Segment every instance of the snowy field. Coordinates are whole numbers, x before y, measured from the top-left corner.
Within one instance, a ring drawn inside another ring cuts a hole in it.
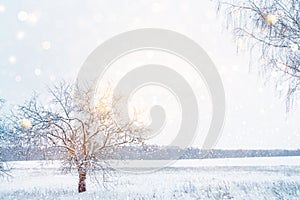
[[[63,174],[60,169],[58,161],[27,161],[9,162],[8,164],[11,168],[11,178],[1,178],[0,187],[0,199],[107,199],[253,199],[257,200],[262,199],[300,199],[300,157],[275,157],[273,158],[244,158],[197,160],[181,160],[166,168],[150,173],[132,173],[118,172],[114,178],[113,183],[109,184],[108,188],[104,188],[93,180],[88,179],[87,184],[87,192],[80,194],[77,193],[77,174]],[[155,167],[155,162],[151,161],[147,161],[151,167]]]

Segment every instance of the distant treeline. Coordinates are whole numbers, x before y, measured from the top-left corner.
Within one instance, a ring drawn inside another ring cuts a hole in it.
[[[196,148],[180,148],[176,147],[154,146],[149,146],[129,147],[119,147],[115,149],[113,155],[106,159],[113,159],[148,160],[152,160],[185,159],[197,159],[220,158],[231,158],[254,157],[265,157],[288,156],[300,156],[300,150],[223,150],[217,149],[207,150],[203,150]],[[53,148],[49,149],[45,148],[31,147],[2,147],[0,150],[1,154],[0,155],[4,161],[31,160],[57,160],[63,157],[65,152],[61,149]]]

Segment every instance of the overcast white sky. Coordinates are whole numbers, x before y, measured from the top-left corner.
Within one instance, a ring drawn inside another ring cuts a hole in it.
[[[206,50],[218,69],[224,84],[227,104],[227,111],[224,129],[216,148],[225,148],[229,149],[246,148],[264,149],[269,148],[286,148],[291,149],[300,148],[300,131],[299,127],[300,109],[295,110],[286,117],[284,101],[278,99],[274,90],[269,86],[254,72],[249,73],[248,59],[247,52],[236,55],[236,47],[231,35],[224,28],[224,20],[217,18],[214,2],[207,0],[165,0],[159,1],[145,0],[103,1],[89,0],[84,2],[71,0],[59,1],[35,1],[31,0],[21,1],[8,1],[0,1],[0,97],[7,99],[9,103],[22,103],[33,91],[44,92],[46,86],[62,79],[74,81],[81,66],[89,54],[100,44],[111,37],[120,33],[134,29],[154,27],[174,30],[187,36],[195,41]],[[199,135],[192,146],[200,146],[206,129],[209,123],[209,99],[206,92],[200,89],[198,96],[203,119],[199,128]],[[170,121],[164,136],[156,139],[155,143],[167,144],[179,123],[175,119]],[[179,109],[171,108],[176,105],[170,96],[169,106],[172,113]],[[158,96],[155,101],[167,98]],[[159,56],[149,52],[155,57],[159,60]],[[202,88],[200,82],[198,87]]]

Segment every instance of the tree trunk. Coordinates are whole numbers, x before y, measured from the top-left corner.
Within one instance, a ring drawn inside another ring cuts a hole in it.
[[[86,177],[86,173],[84,172],[79,172],[79,178],[78,191],[79,193],[87,191],[86,190],[86,181],[85,183]]]

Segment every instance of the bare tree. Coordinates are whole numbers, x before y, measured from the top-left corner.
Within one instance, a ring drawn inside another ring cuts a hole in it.
[[[0,119],[0,141],[3,141],[1,142],[0,142],[0,172],[1,174],[5,171],[4,170],[2,155],[2,144],[1,144],[4,140],[4,137],[5,131],[2,119]],[[4,101],[3,99],[0,99],[0,109],[2,108]]]
[[[9,175],[9,171],[8,169],[4,167],[4,163],[5,163],[2,156],[2,148],[6,143],[9,139],[9,132],[8,128],[5,124],[4,120],[3,119],[4,116],[1,116],[0,114],[0,176],[7,175]],[[5,100],[4,99],[0,99],[0,112],[5,102]]]
[[[227,16],[227,28],[232,29],[239,42],[246,42],[246,44],[251,50],[254,61],[259,57],[263,67],[260,71],[269,78],[273,76],[275,84],[277,90],[286,97],[286,105],[287,111],[293,107],[294,99],[299,98],[300,84],[300,51],[297,49],[300,42],[300,5],[299,0],[219,0],[219,10]]]
[[[145,130],[143,126],[136,125],[134,120],[127,122],[116,122],[114,116],[118,114],[113,108],[114,106],[109,99],[108,91],[93,104],[91,96],[91,90],[87,89],[83,91],[69,84],[63,82],[49,89],[49,92],[52,97],[51,101],[44,105],[41,104],[37,95],[35,95],[23,105],[19,106],[18,111],[9,117],[15,122],[14,130],[19,134],[26,138],[24,145],[28,144],[31,145],[37,144],[42,145],[47,148],[58,148],[64,150],[63,163],[65,169],[69,170],[76,169],[79,176],[78,192],[82,192],[86,191],[86,185],[85,181],[88,174],[96,178],[96,173],[100,170],[103,174],[103,182],[109,176],[112,169],[107,161],[114,153],[115,148],[121,146],[135,144],[141,142],[140,133]]]

